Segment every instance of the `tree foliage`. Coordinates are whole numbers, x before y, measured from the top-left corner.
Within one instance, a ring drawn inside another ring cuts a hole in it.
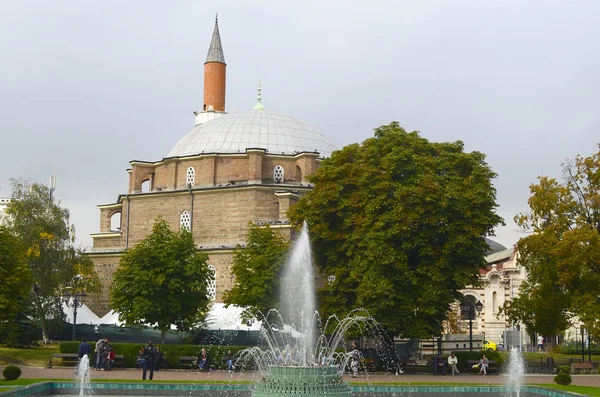
[[[0,226],[0,322],[5,320],[18,313],[19,301],[23,296],[28,295],[31,288],[30,272],[27,265],[25,251],[18,237],[12,234],[7,228]]]
[[[32,279],[32,289],[28,299],[34,309],[35,318],[40,322],[44,340],[47,341],[49,331],[54,327],[61,327],[64,316],[62,309],[61,294],[65,288],[71,288],[75,291],[84,289],[89,293],[99,292],[100,282],[94,270],[92,261],[84,254],[83,250],[75,246],[75,229],[69,222],[69,211],[53,199],[51,190],[44,185],[20,180],[12,180],[12,199],[8,205],[6,222],[11,232],[18,236],[25,249],[25,257]]]
[[[232,273],[235,277],[236,282],[232,289],[226,292],[223,299],[226,305],[235,305],[246,308],[248,315],[255,316],[260,312],[266,315],[270,309],[279,307],[278,295],[281,269],[286,259],[289,243],[283,236],[268,226],[260,226],[249,222],[245,246],[238,246],[234,252]]]
[[[439,334],[451,303],[461,298],[460,289],[477,282],[478,269],[484,267],[487,244],[482,236],[491,235],[495,226],[503,222],[496,212],[495,189],[491,181],[496,175],[485,162],[485,156],[478,152],[464,153],[462,142],[446,143],[432,143],[421,137],[418,132],[407,132],[395,123],[375,129],[375,136],[359,144],[353,144],[333,153],[309,179],[316,186],[289,213],[290,219],[297,224],[307,220],[314,246],[316,261],[323,277],[335,276],[335,281],[327,284],[319,291],[321,313],[343,315],[358,307],[365,307],[390,333],[413,337],[421,337]]]
[[[554,335],[566,329],[570,317],[575,316],[581,320],[594,336],[600,337],[600,323],[597,319],[600,311],[600,151],[588,157],[577,156],[574,160],[563,164],[562,180],[546,177],[538,177],[538,183],[530,185],[529,212],[517,215],[514,220],[526,231],[533,234],[518,240],[519,263],[527,269],[528,277],[521,289],[519,297],[505,307],[506,312],[513,318],[530,323],[531,329],[546,335]]]
[[[0,226],[0,343],[10,347],[28,347],[36,344],[39,339],[38,329],[31,319],[33,313],[29,307],[29,294],[32,289],[31,273],[27,263],[26,252],[20,239],[5,227]]]
[[[197,248],[189,231],[183,229],[178,232],[173,232],[166,221],[159,217],[155,223],[151,234],[131,249],[127,250],[121,259],[110,289],[110,305],[119,315],[119,320],[129,325],[153,326],[162,331],[163,344],[166,330],[175,325],[179,330],[186,331],[196,327],[204,322],[210,300],[207,289],[215,276],[207,264],[208,256]]]

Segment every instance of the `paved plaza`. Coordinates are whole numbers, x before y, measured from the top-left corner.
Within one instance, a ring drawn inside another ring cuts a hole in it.
[[[439,376],[423,374],[398,375],[386,374],[362,374],[357,378],[352,378],[348,375],[344,376],[345,380],[350,382],[379,383],[397,382],[406,383],[446,383],[455,382],[475,384],[505,384],[507,379],[507,375],[494,375],[482,376],[475,374],[467,374]],[[176,381],[256,381],[260,376],[259,372],[250,371],[229,373],[225,371],[200,372],[194,371],[161,370],[155,371],[153,383],[165,380]],[[22,378],[56,378],[65,379],[74,378],[74,368],[56,368],[22,367]],[[142,375],[141,370],[127,369],[116,369],[111,371],[91,371],[91,377],[93,381],[100,381],[106,379],[133,380],[141,379]],[[571,385],[600,387],[600,375],[572,375],[573,381]],[[553,383],[554,375],[534,374],[527,374],[523,383],[530,384],[544,384]]]

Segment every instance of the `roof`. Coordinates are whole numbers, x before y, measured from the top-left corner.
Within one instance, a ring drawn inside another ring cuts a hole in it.
[[[487,263],[492,263],[505,259],[509,259],[512,255],[514,252],[514,248],[509,248],[511,249],[506,249],[486,256],[486,259],[485,257]]]
[[[196,155],[203,153],[245,153],[246,149],[253,148],[266,149],[269,154],[283,154],[292,155],[301,152],[318,152],[321,157],[329,157],[332,151],[337,149],[330,139],[309,124],[295,117],[280,113],[258,109],[254,109],[236,113],[226,114],[197,126],[177,143],[169,153],[167,157],[178,157]]]
[[[213,62],[217,63],[221,63],[225,64],[225,60],[218,26],[218,19],[216,19],[212,37],[207,56],[205,63]]]

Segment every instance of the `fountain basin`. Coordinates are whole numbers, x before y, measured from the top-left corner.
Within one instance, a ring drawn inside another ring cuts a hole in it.
[[[269,397],[293,394],[297,395],[312,396],[350,397],[352,393],[350,386],[343,380],[337,366],[279,366],[271,365],[268,369],[263,378],[255,384],[252,393],[252,397]]]
[[[128,383],[94,382],[92,384],[94,395],[111,396],[161,396],[165,397],[178,396],[184,397],[197,396],[249,397],[254,386],[239,384],[212,384],[172,384],[150,383]],[[388,386],[367,385],[363,386],[350,386],[354,397],[443,397],[459,397],[470,396],[493,397],[504,397],[511,392],[509,387],[499,386]],[[2,393],[0,393],[1,397],[25,397],[79,395],[79,386],[73,382],[65,382],[47,381]],[[521,397],[536,397],[540,396],[561,397],[581,397],[581,394],[572,393],[534,386],[521,386]]]

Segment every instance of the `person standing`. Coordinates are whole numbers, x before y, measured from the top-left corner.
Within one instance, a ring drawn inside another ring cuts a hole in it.
[[[157,354],[156,349],[153,345],[152,341],[150,340],[147,345],[143,350],[142,357],[144,360],[142,367],[143,369],[143,373],[142,380],[146,380],[147,370],[150,370],[149,376],[149,380],[153,380],[154,366]]]
[[[97,342],[95,346],[95,361],[94,370],[98,370],[102,367],[100,366],[101,360],[101,350],[102,352],[104,346],[107,342],[105,338],[100,338]]]
[[[452,371],[452,375],[454,376],[456,374],[460,373],[457,368],[458,359],[456,357],[454,352],[452,352],[450,356],[448,358],[448,364]]]
[[[91,355],[91,347],[87,341],[87,340],[84,336],[81,340],[81,344],[79,345],[78,352],[78,359],[81,360],[85,354],[88,356],[88,360]]]
[[[352,377],[357,379],[358,375],[359,366],[361,355],[361,354],[359,350],[355,341],[352,342],[352,347],[353,349],[350,354],[350,365],[352,372]]]
[[[544,340],[543,336],[539,335],[537,339],[538,341],[538,351],[544,351]]]

